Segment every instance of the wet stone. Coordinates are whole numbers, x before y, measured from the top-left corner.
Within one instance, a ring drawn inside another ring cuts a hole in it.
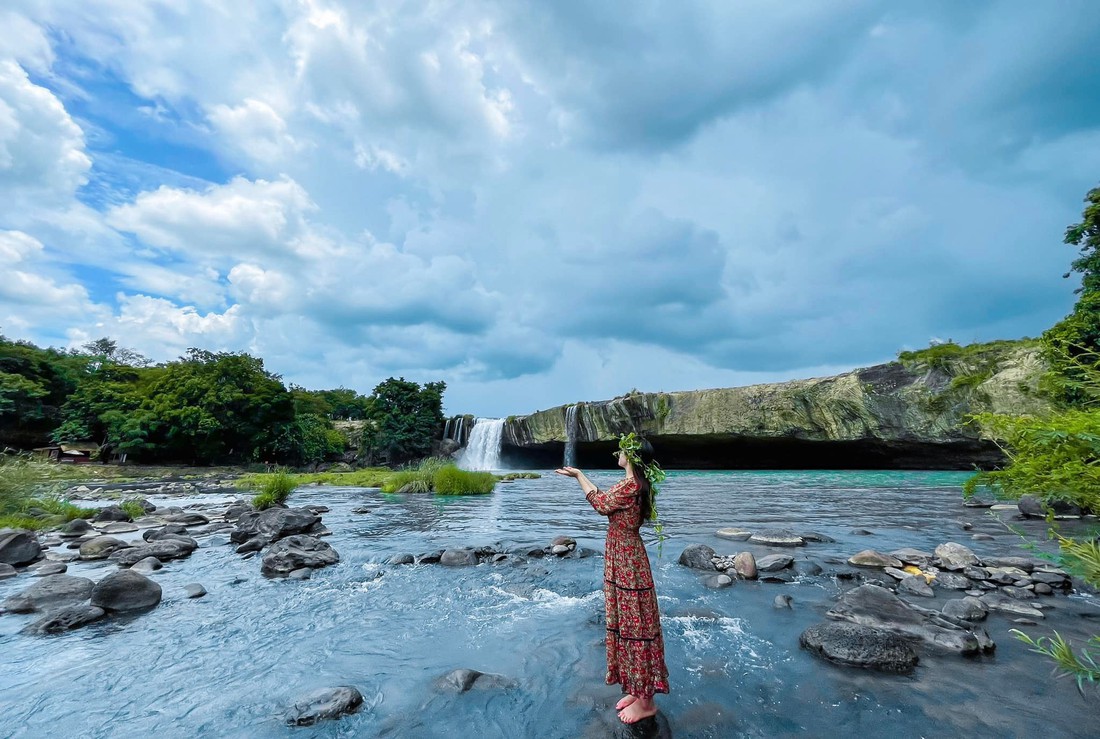
[[[759,573],[774,573],[790,567],[793,563],[793,557],[781,554],[775,554],[771,555],[767,555],[756,560],[756,566]]]
[[[322,720],[333,720],[356,711],[363,704],[363,695],[355,688],[348,685],[332,688],[325,688],[311,692],[295,700],[294,704],[285,716],[285,722],[291,726],[310,726]]]
[[[934,597],[934,592],[924,577],[916,575],[912,575],[899,582],[898,587],[898,592],[926,597]]]
[[[725,528],[717,530],[715,535],[720,538],[736,541],[743,541],[748,539],[752,536],[753,532],[749,530],[738,528]]]
[[[848,559],[848,563],[855,566],[868,567],[892,567],[898,569],[903,568],[903,563],[895,557],[883,554],[877,551],[870,549],[859,552]]]
[[[773,601],[773,607],[777,609],[791,609],[793,600],[790,595],[780,594],[782,595],[777,595]]]
[[[730,587],[734,581],[730,576],[723,574],[718,575],[713,575],[705,578],[703,584],[707,587],[713,589],[720,589]]]
[[[838,664],[872,668],[887,671],[905,673],[910,671],[917,665],[918,657],[905,637],[859,624],[828,622],[813,626],[802,633],[799,640],[802,647],[815,654]]]
[[[204,586],[199,583],[190,583],[184,586],[184,591],[187,599],[200,598],[206,595],[207,591]]]
[[[806,543],[803,538],[792,531],[783,529],[769,529],[756,532],[749,537],[748,542],[770,546],[793,547],[802,546]]]

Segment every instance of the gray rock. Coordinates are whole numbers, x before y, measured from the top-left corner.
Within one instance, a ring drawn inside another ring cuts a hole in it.
[[[43,617],[22,629],[23,634],[51,634],[74,629],[96,621],[104,617],[105,613],[103,609],[96,606],[82,604],[66,606],[48,613]]]
[[[475,551],[467,548],[461,549],[448,549],[443,552],[440,557],[440,564],[453,567],[460,566],[469,566],[478,564],[478,558]]]
[[[200,598],[206,595],[207,591],[204,586],[199,583],[190,583],[184,586],[185,595],[189,599]]]
[[[733,568],[738,576],[744,579],[756,579],[758,575],[758,570],[756,560],[752,553],[748,552],[741,552],[734,556],[733,564]]]
[[[898,592],[925,597],[934,597],[935,594],[923,576],[915,575],[910,575],[898,583]]]
[[[794,567],[796,572],[800,575],[815,577],[824,573],[824,571],[821,566],[814,562],[810,561],[800,561],[795,563]]]
[[[25,613],[48,610],[55,607],[79,604],[89,598],[94,584],[90,579],[62,574],[57,574],[44,577],[22,592],[8,597],[0,605],[6,611],[16,613]]]
[[[848,559],[848,563],[855,566],[866,567],[892,567],[896,569],[901,569],[904,565],[900,560],[892,556],[884,554],[872,549],[868,549],[860,552]]]
[[[239,554],[245,554],[258,552],[269,543],[267,539],[260,536],[258,536],[245,542],[236,548],[235,552]]]
[[[1010,557],[988,557],[983,560],[985,565],[991,567],[1011,567],[1026,573],[1031,573],[1036,567],[1036,562],[1030,558],[1008,556]]]
[[[415,561],[415,557],[410,553],[401,553],[393,555],[386,560],[386,564],[395,565],[413,564]]]
[[[773,607],[777,609],[791,609],[793,600],[790,595],[782,594],[776,596],[773,601]]]
[[[28,570],[33,576],[42,577],[58,574],[64,574],[67,570],[67,565],[63,562],[46,560],[32,567]]]
[[[563,545],[555,545],[551,547],[551,553],[559,556],[563,556],[569,553],[569,548]]]
[[[237,521],[241,515],[247,512],[254,512],[253,506],[245,503],[234,503],[227,508],[222,516],[228,521]],[[357,510],[352,512],[358,512]]]
[[[959,520],[955,522],[962,531],[970,531],[973,527],[972,523],[965,521]]]
[[[29,530],[5,528],[0,530],[0,563],[15,566],[20,566],[28,564],[36,560],[41,552],[41,546],[35,533]]]
[[[366,506],[360,506],[352,509],[352,513],[361,515],[366,514],[370,514],[372,511],[372,509]]]
[[[551,548],[559,546],[565,546],[571,551],[577,548],[577,541],[571,537],[563,536],[558,536],[550,544]]]
[[[973,566],[962,569],[963,575],[973,581],[981,581],[988,580],[990,575],[989,571],[982,567]]]
[[[1007,596],[997,591],[993,591],[982,595],[981,599],[988,610],[1032,618],[1046,618],[1040,610],[1025,602]]]
[[[918,657],[904,636],[853,623],[823,623],[811,627],[802,633],[799,640],[802,647],[821,657],[840,664],[864,667],[887,671],[905,673],[909,672],[917,665]]]
[[[209,524],[211,520],[206,516],[197,512],[186,512],[184,513],[174,514],[165,516],[165,520],[169,522],[185,526],[197,526]]]
[[[783,529],[770,529],[756,532],[749,537],[749,541],[753,543],[771,546],[793,547],[805,545],[805,540],[800,536],[792,531]]]
[[[874,585],[866,584],[845,593],[838,602],[827,614],[830,618],[849,621],[857,624],[916,638],[932,646],[964,654],[968,654],[991,650],[994,646],[986,631],[979,629],[970,630],[961,627],[938,612],[926,609],[907,603],[886,589]]]
[[[0,563],[0,580],[6,579],[17,576],[17,570],[11,565],[4,563]]]
[[[924,567],[930,564],[934,556],[932,553],[927,552],[913,548],[902,548],[888,553],[906,564],[920,567]]]
[[[152,541],[169,536],[187,536],[188,532],[185,526],[178,524],[169,523],[161,527],[147,530],[142,535],[144,540],[148,541]]]
[[[1050,512],[1057,516],[1081,516],[1081,510],[1077,505],[1063,501],[1056,500],[1050,501],[1042,501],[1032,495],[1024,495],[1019,499],[1017,506],[1020,514],[1030,518],[1045,518]]]
[[[1039,582],[1034,585],[1034,592],[1039,595],[1049,595],[1053,594],[1053,590],[1051,586],[1045,583]]]
[[[288,579],[302,581],[311,579],[313,570],[308,567],[303,567],[291,571],[287,576]]]
[[[322,519],[307,509],[283,508],[269,508],[258,512],[244,512],[237,521],[237,529],[233,531],[230,538],[235,543],[242,543],[258,536],[264,537],[271,541],[276,541],[285,537],[305,533]]]
[[[437,689],[450,692],[464,693],[472,689],[509,689],[518,686],[517,681],[497,674],[482,673],[476,670],[462,669],[456,669],[436,679],[435,684]]]
[[[892,567],[886,567],[883,572],[899,582],[911,576],[910,574],[902,570]]]
[[[340,556],[331,546],[317,538],[300,534],[281,539],[272,544],[262,560],[262,573],[268,576],[285,576],[302,567],[318,568],[334,564],[340,561]]]
[[[1033,599],[1036,597],[1035,593],[1022,587],[1010,586],[1001,588],[1001,592],[1008,596],[1017,600],[1028,600]]]
[[[691,544],[680,554],[679,564],[693,569],[708,570],[713,571],[715,568],[712,559],[715,555],[714,550],[709,546],[702,544]]]
[[[94,530],[87,520],[80,518],[69,521],[61,531],[62,538],[74,538],[90,532]]]
[[[99,510],[93,520],[97,522],[111,521],[122,522],[132,522],[132,517],[117,505],[112,505]]]
[[[437,551],[420,554],[416,559],[416,563],[421,564],[428,564],[439,563],[444,552],[444,550],[437,550]],[[543,549],[537,549],[538,554],[529,553],[528,556],[538,556],[540,557],[544,555]]]
[[[968,578],[958,574],[947,572],[942,572],[936,575],[934,582],[936,586],[950,590],[966,590],[972,587],[973,583]]]
[[[349,686],[319,689],[297,699],[291,709],[286,713],[285,722],[291,726],[308,726],[322,720],[336,719],[356,711],[363,702],[363,696],[356,688]]]
[[[161,561],[154,556],[148,556],[131,565],[130,569],[136,572],[146,575],[158,570],[162,569],[163,565]]]
[[[114,552],[108,557],[122,567],[131,567],[142,560],[152,557],[163,562],[188,557],[194,549],[185,542],[172,539],[160,539],[142,545],[126,548]]]
[[[105,559],[116,550],[130,546],[127,542],[108,536],[98,536],[80,544],[79,551],[81,560],[98,560]]]
[[[987,616],[988,610],[985,604],[977,597],[968,597],[953,599],[944,604],[942,611],[947,616],[958,619],[969,621],[979,621],[984,620]]]
[[[799,532],[799,536],[806,542],[824,543],[836,543],[835,539],[826,535],[816,532],[811,531],[809,532]]]
[[[971,540],[978,541],[992,541],[996,539],[991,535],[983,533],[976,533],[971,536]]]
[[[138,526],[132,523],[124,522],[112,522],[99,526],[98,529],[102,534],[108,535],[134,532],[139,530]]]
[[[968,548],[963,545],[953,542],[947,542],[936,547],[935,554],[945,569],[956,571],[964,570],[967,566],[981,565],[982,563],[976,555]]]
[[[753,533],[752,531],[733,527],[735,528],[724,528],[717,531],[715,535],[720,538],[736,541],[743,541],[749,539]]]
[[[850,535],[866,536],[870,536],[874,535],[874,532],[861,528],[857,528],[850,531]]]
[[[789,567],[793,564],[793,557],[782,554],[774,554],[772,555],[767,555],[756,560],[757,572],[766,573],[778,572]]]
[[[146,609],[156,606],[162,599],[162,589],[159,584],[135,571],[128,569],[124,569],[107,576],[96,584],[91,593],[91,604],[109,611],[122,612]]]
[[[719,589],[729,587],[734,583],[733,578],[724,574],[719,574],[706,577],[703,581],[703,584],[707,587],[713,589]]]

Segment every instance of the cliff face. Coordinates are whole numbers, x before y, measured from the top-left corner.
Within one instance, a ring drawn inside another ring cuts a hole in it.
[[[1034,345],[1020,343],[989,352],[946,360],[894,362],[828,377],[753,386],[668,393],[636,393],[606,401],[577,404],[574,435],[580,466],[612,467],[619,433],[641,431],[653,442],[666,466],[686,468],[891,468],[968,469],[1000,462],[1001,454],[994,445],[979,438],[977,429],[967,422],[968,414],[985,411],[1042,414],[1051,407],[1038,392],[1038,381],[1045,368]],[[566,405],[507,420],[503,434],[504,454],[514,462],[559,464],[568,438]]]

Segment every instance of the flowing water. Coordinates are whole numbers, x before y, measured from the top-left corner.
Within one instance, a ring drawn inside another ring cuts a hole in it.
[[[548,559],[451,569],[436,565],[384,565],[391,554],[500,543],[522,552],[566,534],[601,552],[605,520],[591,511],[574,481],[546,473],[542,479],[515,481],[484,497],[384,496],[376,490],[312,487],[294,492],[290,504],[324,504],[332,509],[323,516],[342,561],[304,582],[264,579],[258,561],[235,555],[222,534],[204,538],[199,551],[153,575],[164,587],[164,601],[153,611],[48,638],[18,634],[34,616],[0,615],[0,736],[25,737],[596,737],[613,735],[616,688],[603,685],[602,558]],[[675,560],[687,543],[706,543],[723,553],[766,548],[718,539],[712,533],[723,526],[784,527],[828,533],[837,543],[810,545],[791,552],[833,570],[848,568],[828,561],[866,548],[931,547],[952,539],[986,554],[1020,554],[1019,539],[983,511],[962,508],[958,493],[965,474],[894,472],[671,472],[658,501],[668,535],[661,558],[650,546],[664,626],[672,694],[657,699],[674,737],[793,736],[928,737],[1089,736],[1099,707],[1094,688],[1080,695],[1069,681],[1049,679],[1050,666],[1008,635],[1011,619],[993,614],[984,625],[999,646],[993,657],[965,658],[920,650],[921,664],[907,677],[825,664],[797,647],[800,632],[820,620],[844,585],[829,577],[802,577],[790,584],[746,583],[711,591]],[[296,697],[317,687],[355,685],[367,699],[360,713],[307,728],[286,728],[280,716]],[[1043,635],[1051,626],[1076,639],[1100,630],[1096,601],[1090,596],[1056,596],[1048,623],[1030,632]],[[516,689],[448,694],[432,687],[435,678],[458,667],[498,673],[519,681]],[[99,578],[116,568],[107,563],[73,563],[68,573]],[[35,580],[24,574],[0,584],[0,598],[19,591]],[[962,518],[997,540],[972,541],[956,522]],[[197,601],[184,599],[183,584],[202,582],[210,593]],[[794,597],[793,610],[774,610],[772,600],[781,593]],[[595,483],[609,486],[617,477],[611,471],[591,473]],[[920,604],[939,607],[944,596]],[[1041,535],[1042,521],[1026,528]],[[365,504],[372,513],[352,513]]]
[[[501,461],[500,457],[502,436],[505,420],[501,419],[478,418],[470,431],[469,440],[458,461],[460,467],[467,470],[475,470],[486,471],[497,470],[501,468]]]

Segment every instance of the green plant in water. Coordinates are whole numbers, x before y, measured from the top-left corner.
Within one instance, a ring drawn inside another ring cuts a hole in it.
[[[487,494],[492,492],[496,483],[496,478],[492,473],[484,472],[474,472],[462,470],[452,464],[442,467],[435,472],[432,479],[432,485],[435,493],[442,495],[454,495]]]
[[[137,519],[143,517],[145,514],[145,510],[137,501],[129,500],[120,504],[120,509],[127,513],[132,519]]]
[[[278,469],[269,475],[264,475],[259,484],[261,492],[253,498],[252,505],[258,510],[263,510],[277,504],[283,504],[297,485],[293,475],[284,469]]]

